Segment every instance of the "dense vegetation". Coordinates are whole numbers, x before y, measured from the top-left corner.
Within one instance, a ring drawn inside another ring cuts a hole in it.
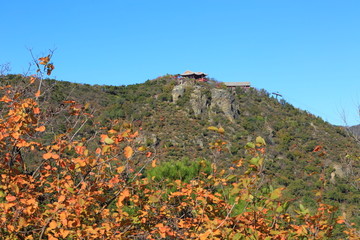
[[[195,87],[199,87],[206,97],[213,88],[225,88],[220,83],[213,81],[188,85],[183,96],[174,104],[171,91],[178,83],[174,76],[169,75],[132,86],[93,86],[18,75],[1,76],[1,104],[0,141],[2,148],[0,204],[2,210],[0,222],[2,235],[9,239],[79,239],[112,239],[116,237],[126,239],[320,239],[344,237],[344,230],[349,238],[356,239],[356,230],[351,227],[351,222],[359,225],[359,169],[357,143],[351,139],[343,128],[335,127],[308,113],[295,108],[283,100],[278,101],[265,91],[236,89],[234,93],[238,115],[232,123],[219,109],[213,108],[210,114],[196,116],[192,109],[190,98]]]

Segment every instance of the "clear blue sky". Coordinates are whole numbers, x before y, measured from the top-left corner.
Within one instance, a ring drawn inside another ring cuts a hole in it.
[[[207,72],[209,76],[221,81],[250,81],[255,88],[263,88],[270,92],[279,91],[290,104],[319,116],[333,124],[343,124],[342,112],[345,112],[349,125],[359,124],[358,109],[360,102],[360,0],[303,0],[299,1],[285,0],[254,0],[250,1],[230,0],[109,0],[46,1],[12,0],[1,2],[0,27],[1,32],[0,45],[0,64],[11,63],[12,73],[25,73],[31,60],[28,48],[31,48],[37,57],[47,53],[47,49],[56,49],[53,59],[56,68],[53,73],[55,79],[81,83],[119,85],[125,85],[143,82],[161,75],[181,73],[187,70]]]

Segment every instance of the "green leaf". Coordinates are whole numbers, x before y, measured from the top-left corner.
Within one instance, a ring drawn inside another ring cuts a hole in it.
[[[155,196],[153,195],[149,197],[149,203],[155,203],[160,201],[160,197],[159,196]]]
[[[104,141],[106,144],[110,144],[109,145],[114,143],[114,139],[113,141],[112,139],[108,137],[104,139]]]
[[[233,188],[230,192],[230,195],[235,195],[239,193],[240,191],[241,190],[237,187]]]
[[[245,148],[249,149],[250,148],[255,148],[255,144],[251,142],[248,142],[245,146]]]
[[[262,137],[258,136],[256,139],[256,143],[259,144],[263,145],[264,147],[266,144],[266,143],[264,139]]]
[[[252,164],[257,166],[259,162],[259,158],[253,158],[249,161],[250,163],[251,164]]]
[[[306,210],[304,206],[301,204],[299,206],[301,211],[305,211]]]
[[[278,198],[281,197],[282,189],[284,188],[278,188],[276,189],[271,193],[270,198],[271,199],[273,200]]]
[[[231,238],[234,240],[238,240],[243,239],[244,235],[241,233],[237,233]]]

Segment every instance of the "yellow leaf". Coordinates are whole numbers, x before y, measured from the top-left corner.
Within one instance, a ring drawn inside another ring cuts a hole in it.
[[[138,149],[138,151],[145,151],[146,149],[146,147],[142,146],[141,145]]]
[[[19,220],[19,227],[26,227],[28,225],[26,219],[24,217],[20,217]]]
[[[124,153],[125,157],[128,159],[132,157],[133,153],[133,149],[129,146],[127,146],[126,148],[125,146]]]
[[[221,126],[218,130],[218,133],[222,134],[225,133],[224,127],[223,129]]]
[[[208,238],[211,232],[211,230],[207,230],[207,231],[199,235],[199,239],[202,240],[203,240],[210,239]]]
[[[217,127],[211,126],[206,129],[214,131],[219,131],[219,129]]]
[[[112,146],[104,145],[101,151],[102,154],[105,154],[111,147]]]
[[[116,169],[116,170],[119,174],[123,172],[125,168],[124,166],[121,166]]]

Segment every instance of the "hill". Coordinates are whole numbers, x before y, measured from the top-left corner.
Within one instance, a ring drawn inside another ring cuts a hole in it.
[[[360,125],[353,125],[355,126],[348,127],[348,128],[353,135],[358,138],[360,137]]]
[[[250,141],[254,141],[257,136],[263,136],[267,145],[267,157],[264,170],[264,183],[279,187],[286,187],[285,196],[310,207],[315,205],[315,195],[320,189],[324,190],[324,201],[339,207],[341,212],[352,218],[359,224],[360,188],[359,180],[360,172],[358,143],[349,137],[344,128],[332,125],[306,111],[295,108],[284,100],[277,100],[264,90],[237,88],[229,91],[221,82],[211,81],[204,83],[186,79],[181,82],[175,76],[167,75],[141,84],[125,86],[114,86],[79,84],[48,79],[41,82],[42,91],[39,100],[45,111],[48,129],[43,138],[44,142],[49,141],[68,128],[74,129],[73,137],[79,139],[84,138],[91,139],[101,133],[93,131],[95,125],[103,124],[118,128],[130,127],[139,131],[139,136],[136,140],[138,145],[146,148],[154,154],[160,162],[169,162],[175,166],[179,161],[190,163],[199,160],[204,160],[225,167],[229,166],[232,162],[242,158],[248,160],[243,147]],[[1,77],[1,84],[5,85],[10,83],[27,94],[34,94],[38,89],[27,85],[28,80],[20,75],[9,75]],[[67,105],[72,105],[72,111],[81,111],[86,113],[88,117],[70,120]],[[24,160],[35,166],[40,159],[29,154]],[[224,133],[208,130],[210,126],[224,130]],[[224,151],[216,151],[221,144]]]

